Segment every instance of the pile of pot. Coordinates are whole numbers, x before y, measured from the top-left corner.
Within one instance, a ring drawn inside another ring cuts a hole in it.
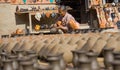
[[[120,68],[120,52],[113,52],[114,48],[105,48],[103,49],[104,63],[105,67],[103,68],[101,68],[98,61],[97,62],[98,54],[95,52],[91,51],[87,52],[83,50],[73,50],[71,51],[73,56],[72,62],[71,66],[68,65],[63,58],[63,54],[65,53],[51,54],[52,53],[47,54],[45,59],[47,60],[46,62],[42,62],[38,57],[39,55],[34,51],[30,50],[26,51],[20,50],[16,50],[10,54],[6,52],[2,51],[0,54],[0,69],[3,70],[119,70]]]
[[[120,50],[119,46],[120,38],[120,33],[87,33],[83,34],[64,34],[48,35],[39,35],[23,36],[18,37],[2,38],[0,40],[0,52],[5,52],[10,54],[15,53],[16,50],[28,51],[29,50],[35,51],[35,52],[39,57],[42,61],[43,58],[46,62],[46,58],[49,53],[52,54],[57,55],[55,54],[63,53],[63,58],[65,61],[65,63],[71,63],[73,58],[72,52],[70,51],[75,50],[82,50],[87,52],[91,51],[96,53],[96,54],[100,55],[105,47],[108,48],[114,48],[114,52],[119,52]]]

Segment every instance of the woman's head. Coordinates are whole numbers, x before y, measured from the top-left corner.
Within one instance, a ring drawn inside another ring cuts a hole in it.
[[[67,11],[67,7],[65,6],[60,6],[58,9],[59,14],[63,16],[65,16],[65,15]]]

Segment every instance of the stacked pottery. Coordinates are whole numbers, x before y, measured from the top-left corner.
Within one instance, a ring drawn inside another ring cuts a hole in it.
[[[39,65],[37,68],[37,70],[51,70],[51,66],[49,65]]]
[[[20,58],[24,57],[24,51],[22,50],[16,50],[15,53],[17,54],[18,58]]]
[[[100,69],[99,65],[97,61],[97,57],[98,55],[96,53],[92,52],[88,52],[87,55],[91,62],[91,66],[92,70],[100,70]]]
[[[23,69],[24,70],[34,70],[33,63],[34,62],[21,62],[20,64],[22,65]]]
[[[120,52],[113,52],[114,58],[115,58],[120,56]]]
[[[7,58],[7,53],[3,52],[1,52],[0,55],[1,56],[0,61],[0,67],[3,68],[4,68],[4,65],[3,60],[4,62]]]
[[[81,61],[82,62],[84,63],[84,61],[87,61],[88,59],[88,58],[85,51],[80,50],[78,51],[77,49],[76,51],[72,51],[73,55],[73,64],[75,68],[75,69],[79,69],[79,65]],[[78,62],[79,62],[79,63],[78,64]]]
[[[65,70],[66,66],[65,62],[63,58],[63,53],[58,53],[57,55],[53,54],[48,54],[47,57],[49,62],[49,58],[50,60],[55,58],[57,60],[55,61],[59,63],[58,64],[61,70]]]
[[[9,54],[8,59],[12,60],[12,64],[13,70],[18,70],[19,66],[17,59],[17,56],[15,55],[10,55]]]
[[[115,60],[115,61],[112,62],[113,70],[120,70],[120,61]]]
[[[36,68],[38,65],[38,59],[37,61],[38,56],[35,51],[30,50],[28,51],[27,52],[27,56],[31,58],[33,63],[33,67]]]
[[[7,60],[2,60],[3,64],[3,70],[14,70],[12,64],[12,60],[11,60],[5,59]]]
[[[72,51],[73,57],[72,62],[75,69],[78,69],[79,66],[78,59],[77,51],[75,50],[76,51]]]
[[[51,70],[62,70],[61,66],[60,65],[60,58],[58,57],[50,57],[46,59],[49,61],[49,62],[51,66]]]
[[[26,69],[26,67],[29,67],[30,66],[31,67],[32,66],[33,67],[33,62],[32,62],[32,59],[29,57],[28,56],[25,57],[25,56],[24,57],[21,57],[17,59],[19,66],[18,70],[24,70],[24,67]],[[29,68],[27,68],[28,70]],[[25,67],[26,66],[26,67]]]
[[[79,59],[79,66],[78,70],[92,70],[91,66],[91,62],[88,60],[84,61],[80,61]]]
[[[111,70],[112,70],[112,66],[111,62],[115,61],[114,60],[113,51],[115,49],[111,48],[104,48],[103,51],[104,56],[103,54],[104,58],[104,62],[106,69]]]
[[[3,52],[0,53],[1,59],[2,60],[6,60],[7,58],[7,53]]]

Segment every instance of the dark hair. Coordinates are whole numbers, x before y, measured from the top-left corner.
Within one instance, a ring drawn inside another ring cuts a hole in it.
[[[67,11],[67,7],[63,5],[61,5],[58,9],[63,11]]]

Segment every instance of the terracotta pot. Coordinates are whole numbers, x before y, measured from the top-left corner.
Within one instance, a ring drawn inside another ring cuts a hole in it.
[[[51,66],[47,65],[39,65],[37,68],[37,70],[51,70]]]
[[[68,43],[68,44],[72,45],[76,44],[76,43],[79,39],[79,37],[71,37],[71,38]]]
[[[34,41],[33,41],[29,40],[31,41],[26,41],[24,42],[24,46],[21,47],[21,49],[27,51],[25,50],[30,50],[34,45]]]
[[[75,49],[81,50],[82,46],[83,48],[84,46],[87,42],[88,41],[80,39],[76,44],[77,44],[77,48]]]
[[[3,65],[3,70],[13,70],[12,61],[13,60],[4,60],[2,61],[4,66]]]
[[[114,56],[114,60],[120,61],[120,55],[116,55],[118,56]]]
[[[120,50],[120,48],[118,46],[120,45],[120,41],[115,41],[116,43],[113,42],[114,46],[115,44],[114,49],[115,47],[114,52],[119,52]]]
[[[101,33],[100,36],[100,38],[107,41],[111,36],[113,34],[107,33]]]
[[[51,66],[51,70],[62,70],[62,69],[59,62],[60,60],[60,58],[58,57],[50,57],[46,60],[48,60]]]
[[[18,41],[18,43],[13,47],[12,51],[15,53],[16,50],[20,50],[21,47],[24,46],[24,41]]]
[[[112,63],[114,61],[113,50],[115,49],[111,48],[104,48],[103,50],[104,62],[106,68],[110,70],[112,69],[111,61]]]
[[[62,44],[59,51],[57,52],[60,53],[64,53],[63,56],[64,59],[66,63],[71,63],[72,61],[73,56],[71,51],[76,49],[77,45],[76,44],[74,45]]]
[[[49,54],[48,53],[47,58],[55,58],[53,57],[58,58],[59,58],[59,64],[62,70],[65,70],[66,66],[66,64],[63,58],[63,53],[59,53],[57,54]]]
[[[99,37],[90,37],[87,41],[87,43],[80,49],[82,50],[89,51],[94,45],[95,44]]]
[[[88,52],[87,55],[89,59],[91,62],[91,69],[94,70],[100,70],[100,67],[97,61],[97,57],[98,55],[96,53],[92,52]]]
[[[115,48],[114,51],[118,50],[120,48],[116,47],[118,46],[118,43],[116,39],[113,38],[115,37],[110,37],[107,42],[106,47],[111,48]]]
[[[99,55],[101,53],[107,42],[105,41],[106,40],[98,39],[94,45],[90,50],[97,53]]]
[[[17,41],[12,41],[12,43],[11,41],[5,49],[8,53],[11,53],[12,49],[14,48],[17,43]]]
[[[57,44],[51,49],[50,53],[54,54],[58,54],[60,52],[57,52],[61,49],[59,48],[63,45]]]
[[[8,57],[11,61],[12,59],[12,64],[13,70],[18,70],[19,66],[17,59],[17,56],[15,55],[9,55]]]
[[[34,62],[29,62],[31,61],[27,62],[21,62],[20,64],[22,65],[23,69],[24,70],[34,70],[33,63]]]
[[[78,59],[77,51],[72,51],[73,55],[73,57],[72,62],[75,69],[78,69],[79,66]]]
[[[3,45],[2,46],[0,49],[0,52],[7,52],[5,48],[8,47],[9,43],[10,42],[6,43]]]
[[[114,61],[112,62],[113,70],[119,70],[120,68],[120,61]]]
[[[18,70],[24,70],[24,69],[21,63],[25,64],[23,63],[26,62],[31,62],[33,60],[29,57],[19,57],[17,60],[19,64],[19,66]]]
[[[32,54],[28,56],[32,59],[34,69],[35,68],[37,68],[38,64],[39,66],[38,61],[38,55],[36,54]]]
[[[2,61],[5,61],[7,58],[7,53],[3,52],[1,53],[0,54],[1,58],[0,59],[0,66],[3,67],[4,65]]]
[[[84,61],[88,60],[88,58],[86,54],[86,51],[85,51],[79,50],[81,51],[77,51],[78,59],[80,61]]]
[[[83,61],[80,60],[79,63],[79,69],[77,70],[92,70],[91,67],[91,62],[89,60]]]
[[[46,56],[43,54],[47,51],[47,47],[45,46],[43,47],[42,47],[39,53],[40,58],[41,57],[42,57]]]
[[[1,44],[0,45],[1,45],[0,48],[0,52],[2,52],[4,47],[5,47],[9,44],[3,43]]]
[[[38,53],[39,53],[42,48],[45,44],[46,43],[41,43],[43,42],[39,43],[35,49],[37,54]]]
[[[120,52],[113,52],[114,57],[120,56]]]
[[[67,44],[71,39],[71,37],[67,37],[63,36],[62,38],[61,36],[60,43],[61,44]]]
[[[17,54],[18,58],[24,57],[25,53],[25,51],[21,50],[15,50],[16,54]]]
[[[47,18],[50,18],[51,13],[47,12],[45,13],[47,14],[45,14]]]

